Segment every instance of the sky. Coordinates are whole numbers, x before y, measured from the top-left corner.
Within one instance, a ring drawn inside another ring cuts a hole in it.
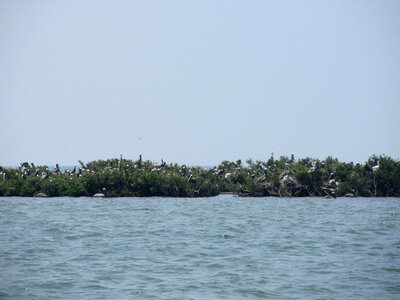
[[[400,160],[400,1],[369,0],[321,1],[234,1],[12,1],[0,0],[0,166],[17,165],[24,161],[45,165],[75,165],[79,159],[85,162],[120,157],[136,160],[141,153],[146,160],[208,166],[239,159],[267,160],[272,152],[279,156],[309,157],[323,159],[332,156],[342,161],[365,162],[372,154],[385,155]]]

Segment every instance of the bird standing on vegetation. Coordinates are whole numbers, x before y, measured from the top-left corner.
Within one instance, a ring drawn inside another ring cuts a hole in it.
[[[59,165],[58,163],[57,163],[53,171],[54,174],[58,174],[60,172]]]
[[[274,152],[271,152],[271,155],[268,161],[268,162],[273,163],[274,159]]]
[[[373,172],[373,169],[367,162],[364,167],[365,170],[369,172]]]
[[[197,183],[197,178],[193,177],[193,176],[191,173],[188,179],[188,182]]]
[[[44,180],[49,178],[49,175],[47,170],[45,171],[43,171],[41,175],[41,179]]]
[[[308,173],[313,173],[319,171],[319,163],[314,161],[312,164],[312,166],[309,170]]]

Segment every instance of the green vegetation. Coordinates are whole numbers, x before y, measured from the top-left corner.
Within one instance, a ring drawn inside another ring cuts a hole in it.
[[[85,164],[79,161],[81,166],[77,169],[61,172],[57,166],[53,171],[44,166],[36,166],[23,162],[18,169],[10,169],[0,168],[0,196],[70,196],[74,197],[85,196],[92,196],[97,193],[105,193],[107,197],[116,197],[137,196],[200,197],[213,196],[226,192],[244,196],[263,196],[296,197],[314,196],[323,197],[400,197],[400,162],[386,156],[379,156],[374,155],[364,164],[345,163],[331,157],[322,160],[307,158],[296,160],[285,157],[275,160],[271,157],[267,162],[247,160],[247,166],[243,167],[241,159],[235,162],[224,161],[217,167],[210,169],[165,163],[157,164],[149,161],[120,159],[114,159],[94,161]]]

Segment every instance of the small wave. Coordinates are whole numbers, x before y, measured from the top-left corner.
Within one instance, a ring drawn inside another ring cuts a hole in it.
[[[208,268],[215,269],[219,269],[224,268],[224,265],[217,263],[212,263],[205,266]]]
[[[49,281],[45,281],[47,282],[43,282],[39,284],[38,283],[38,287],[49,289],[62,289],[66,287],[71,288],[69,287],[74,287],[74,284],[71,282],[67,282]]]
[[[190,258],[200,258],[208,256],[206,253],[188,253],[190,254],[186,254],[185,257]]]
[[[46,237],[42,240],[50,242],[55,242],[55,239],[51,237]]]
[[[228,239],[234,237],[228,234],[221,234],[220,238],[221,237],[223,239]]]
[[[92,238],[93,237],[101,237],[105,236],[105,234],[101,232],[91,232],[86,234],[82,237]]]
[[[108,289],[108,288],[102,285],[98,284],[89,284],[91,285],[86,285],[81,288],[88,289],[97,289],[95,290],[99,289],[103,290]]]
[[[400,273],[400,268],[396,267],[385,267],[387,268],[383,268],[383,270],[391,272]]]
[[[55,251],[54,249],[50,248],[42,248],[37,250],[40,252],[47,253],[54,253]]]
[[[259,298],[274,297],[280,296],[272,291],[271,291],[255,289],[237,289],[233,291],[235,292],[235,293],[240,295],[241,296],[247,297],[251,296]]]

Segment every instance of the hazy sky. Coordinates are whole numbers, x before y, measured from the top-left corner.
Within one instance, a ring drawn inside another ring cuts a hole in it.
[[[78,159],[85,161],[123,156],[135,160],[141,152],[146,160],[185,163],[191,165],[214,165],[224,160],[267,159],[272,151],[277,155],[324,158],[330,155],[346,161],[363,162],[374,153],[400,158],[400,1],[217,1],[0,1],[0,165],[16,165],[23,161],[53,165],[58,162],[63,165],[76,165]]]

